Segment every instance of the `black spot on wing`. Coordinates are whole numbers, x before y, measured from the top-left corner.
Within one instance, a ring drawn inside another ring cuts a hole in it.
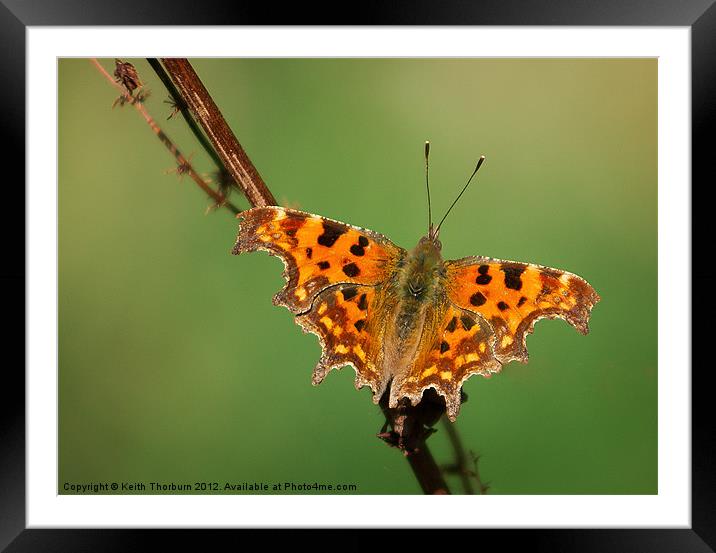
[[[475,324],[474,320],[470,318],[470,317],[466,315],[462,315],[460,319],[464,330],[469,331]]]
[[[325,270],[329,268],[330,268],[330,262],[326,261],[319,261],[317,265],[321,270]]]
[[[475,281],[478,284],[484,285],[489,284],[492,279],[491,275],[485,274],[481,274],[479,275],[478,275]]]
[[[442,341],[440,345],[440,352],[443,353],[444,353],[450,349],[450,348],[449,344],[446,341]]]
[[[470,303],[474,306],[478,307],[486,303],[486,297],[480,292],[475,292],[470,298]]]
[[[348,277],[353,278],[359,275],[360,274],[360,270],[358,266],[354,263],[350,263],[348,264],[343,266],[342,270]]]
[[[517,305],[517,307],[520,307],[526,302],[527,298],[523,296],[522,296],[518,302]]]
[[[328,247],[332,247],[339,237],[346,232],[345,228],[329,221],[322,221],[323,233],[318,238],[318,243],[323,246]]]
[[[497,305],[498,309],[499,309],[502,311],[509,309],[509,305],[503,301],[500,301]]]
[[[364,327],[366,323],[366,321],[364,320],[359,320],[354,323],[355,328],[359,331],[357,332],[361,332]]]
[[[360,296],[358,304],[359,309],[363,310],[367,310],[368,306],[367,298],[365,293]]]
[[[311,259],[312,257],[312,249],[311,247],[307,247],[306,250],[306,255],[308,259]]]
[[[502,265],[501,269],[505,274],[505,287],[516,290],[520,290],[522,286],[521,274],[525,271],[525,267],[510,265]]]
[[[357,288],[353,286],[349,287],[347,287],[342,289],[341,291],[345,301],[349,301],[350,300],[356,296],[358,292]]]
[[[457,323],[457,318],[453,317],[448,324],[446,328],[447,331],[451,333],[455,331]]]
[[[360,256],[365,255],[365,248],[369,245],[369,241],[364,235],[360,235],[358,239],[358,243],[351,246],[350,251],[353,255]]]

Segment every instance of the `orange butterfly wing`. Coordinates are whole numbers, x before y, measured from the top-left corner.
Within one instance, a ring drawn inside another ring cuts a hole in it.
[[[287,284],[274,298],[274,303],[286,307],[296,314],[296,321],[304,330],[318,335],[322,348],[322,356],[313,373],[313,383],[318,384],[332,368],[351,365],[356,369],[356,388],[369,384],[378,401],[388,383],[382,369],[382,338],[387,326],[382,318],[388,312],[380,307],[385,298],[380,285],[393,275],[399,262],[406,252],[378,233],[300,211],[274,206],[251,209],[240,214],[241,222],[233,254],[262,249],[282,259],[285,266],[284,274]]]
[[[329,286],[341,283],[375,285],[385,281],[393,271],[405,251],[378,233],[300,211],[276,206],[252,208],[238,215],[241,221],[236,243],[233,249],[234,255],[249,251],[264,250],[281,258],[285,265],[284,276],[288,283],[274,298],[274,303],[286,307],[295,313],[302,313],[309,309],[317,295]]]
[[[600,300],[595,290],[581,277],[564,271],[542,266],[484,257],[469,257],[446,262],[448,298],[459,307],[481,315],[491,326],[495,335],[495,355],[502,364],[514,360],[527,362],[526,335],[532,332],[535,322],[542,318],[562,318],[583,334],[588,333],[588,321],[592,307]]]

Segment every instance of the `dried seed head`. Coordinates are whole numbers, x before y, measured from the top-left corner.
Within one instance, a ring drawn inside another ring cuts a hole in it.
[[[142,83],[134,66],[130,63],[115,59],[115,69],[114,74],[116,81],[124,87],[131,96],[133,91],[142,86]]]

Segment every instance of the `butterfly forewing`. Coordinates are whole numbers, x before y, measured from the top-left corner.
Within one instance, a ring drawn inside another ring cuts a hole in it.
[[[492,326],[496,338],[495,351],[497,359],[503,363],[513,360],[527,362],[526,335],[532,331],[534,323],[541,318],[562,318],[583,334],[588,333],[588,321],[591,309],[600,298],[591,286],[584,280],[576,275],[552,268],[485,257],[469,257],[458,260],[446,262],[448,297],[456,306],[479,314]]]
[[[241,224],[233,253],[237,254],[248,251],[264,250],[284,260],[287,285],[274,298],[275,303],[286,307],[295,313],[302,313],[309,309],[318,293],[330,286],[341,283],[349,283],[373,285],[381,283],[388,278],[404,251],[378,233],[293,209],[271,206],[250,209],[240,214]]]

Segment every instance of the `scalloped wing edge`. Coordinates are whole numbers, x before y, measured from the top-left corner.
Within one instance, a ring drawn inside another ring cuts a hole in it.
[[[513,361],[518,361],[522,363],[528,363],[529,357],[526,342],[527,336],[533,333],[535,324],[542,319],[562,319],[575,328],[580,334],[585,335],[589,333],[589,321],[593,307],[602,299],[594,288],[582,277],[573,273],[556,268],[533,263],[482,256],[469,256],[446,262],[457,266],[487,263],[512,263],[530,266],[541,270],[558,272],[567,277],[582,289],[577,297],[584,297],[586,302],[582,305],[578,302],[572,309],[566,312],[561,312],[557,309],[547,309],[535,311],[521,322],[516,333],[520,338],[518,343],[520,347],[518,352],[511,356],[501,356],[497,359],[503,364]],[[473,313],[477,312],[467,309]]]
[[[445,400],[447,416],[451,422],[455,422],[460,411],[461,401],[461,392],[464,382],[471,377],[478,375],[488,379],[494,374],[501,372],[503,365],[495,356],[494,349],[496,338],[493,333],[489,346],[492,353],[492,361],[489,366],[478,371],[467,372],[452,388],[447,390],[432,383],[426,384],[412,393],[408,392],[396,392],[399,388],[391,387],[389,402],[389,408],[396,408],[401,400],[407,399],[414,408],[421,402],[424,393],[428,388],[432,388]],[[318,386],[333,369],[339,370],[344,367],[349,366],[355,371],[354,388],[359,390],[366,386],[372,390],[372,402],[377,405],[387,389],[391,379],[385,378],[380,382],[376,383],[364,377],[358,367],[350,360],[331,361],[321,329],[310,318],[297,316],[294,321],[302,328],[304,333],[317,335],[322,354],[312,373],[312,385]],[[478,313],[476,316],[482,318]]]
[[[514,355],[501,357],[500,362],[505,363],[515,360],[526,364],[529,359],[526,341],[528,335],[533,333],[535,324],[541,319],[560,319],[564,320],[581,334],[586,336],[589,332],[589,321],[592,309],[601,299],[592,286],[583,278],[575,274],[560,270],[564,276],[568,276],[570,289],[573,284],[581,288],[576,296],[578,300],[582,297],[583,301],[578,301],[573,308],[565,312],[556,308],[538,310],[531,314],[522,321],[514,335],[519,338],[519,350]],[[550,270],[549,267],[537,266]]]
[[[501,372],[504,365],[496,356],[495,349],[497,338],[493,330],[488,344],[491,354],[488,358],[489,364],[479,370],[469,370],[457,381],[448,388],[445,384],[442,388],[433,383],[425,384],[411,393],[402,391],[398,388],[391,387],[391,394],[388,407],[395,408],[402,399],[408,399],[413,407],[418,405],[427,389],[433,388],[439,396],[443,398],[446,404],[446,413],[450,421],[454,423],[459,415],[461,404],[461,391],[464,383],[473,376],[481,376],[488,379],[494,374]],[[487,328],[492,329],[492,327],[481,314],[473,312],[452,304],[453,308],[459,311],[465,312],[476,318],[480,319]]]
[[[373,391],[373,403],[378,404],[387,387],[388,379],[376,383],[364,377],[356,364],[349,360],[332,361],[328,355],[328,349],[321,330],[309,317],[296,317],[295,322],[302,328],[303,332],[313,334],[317,336],[321,350],[321,356],[312,373],[312,383],[315,387],[320,384],[330,372],[334,369],[340,370],[342,367],[349,366],[353,368],[355,372],[354,386],[357,391],[367,386]]]
[[[305,217],[316,218],[343,226],[366,235],[388,249],[394,248],[396,252],[403,254],[405,250],[395,244],[383,235],[375,231],[311,213],[279,206],[256,207],[237,213],[236,218],[240,221],[236,241],[230,253],[237,255],[248,252],[265,251],[271,256],[279,258],[283,264],[282,276],[285,281],[285,286],[274,295],[272,301],[274,305],[285,307],[294,314],[299,315],[310,311],[313,302],[318,295],[326,289],[340,283],[330,283],[311,292],[311,303],[304,309],[295,309],[288,299],[291,288],[297,286],[297,281],[292,283],[290,259],[283,250],[277,247],[271,247],[271,242],[264,242],[256,238],[256,229],[263,221],[247,220],[247,216],[268,210],[273,211],[281,211],[288,214],[294,214]]]

